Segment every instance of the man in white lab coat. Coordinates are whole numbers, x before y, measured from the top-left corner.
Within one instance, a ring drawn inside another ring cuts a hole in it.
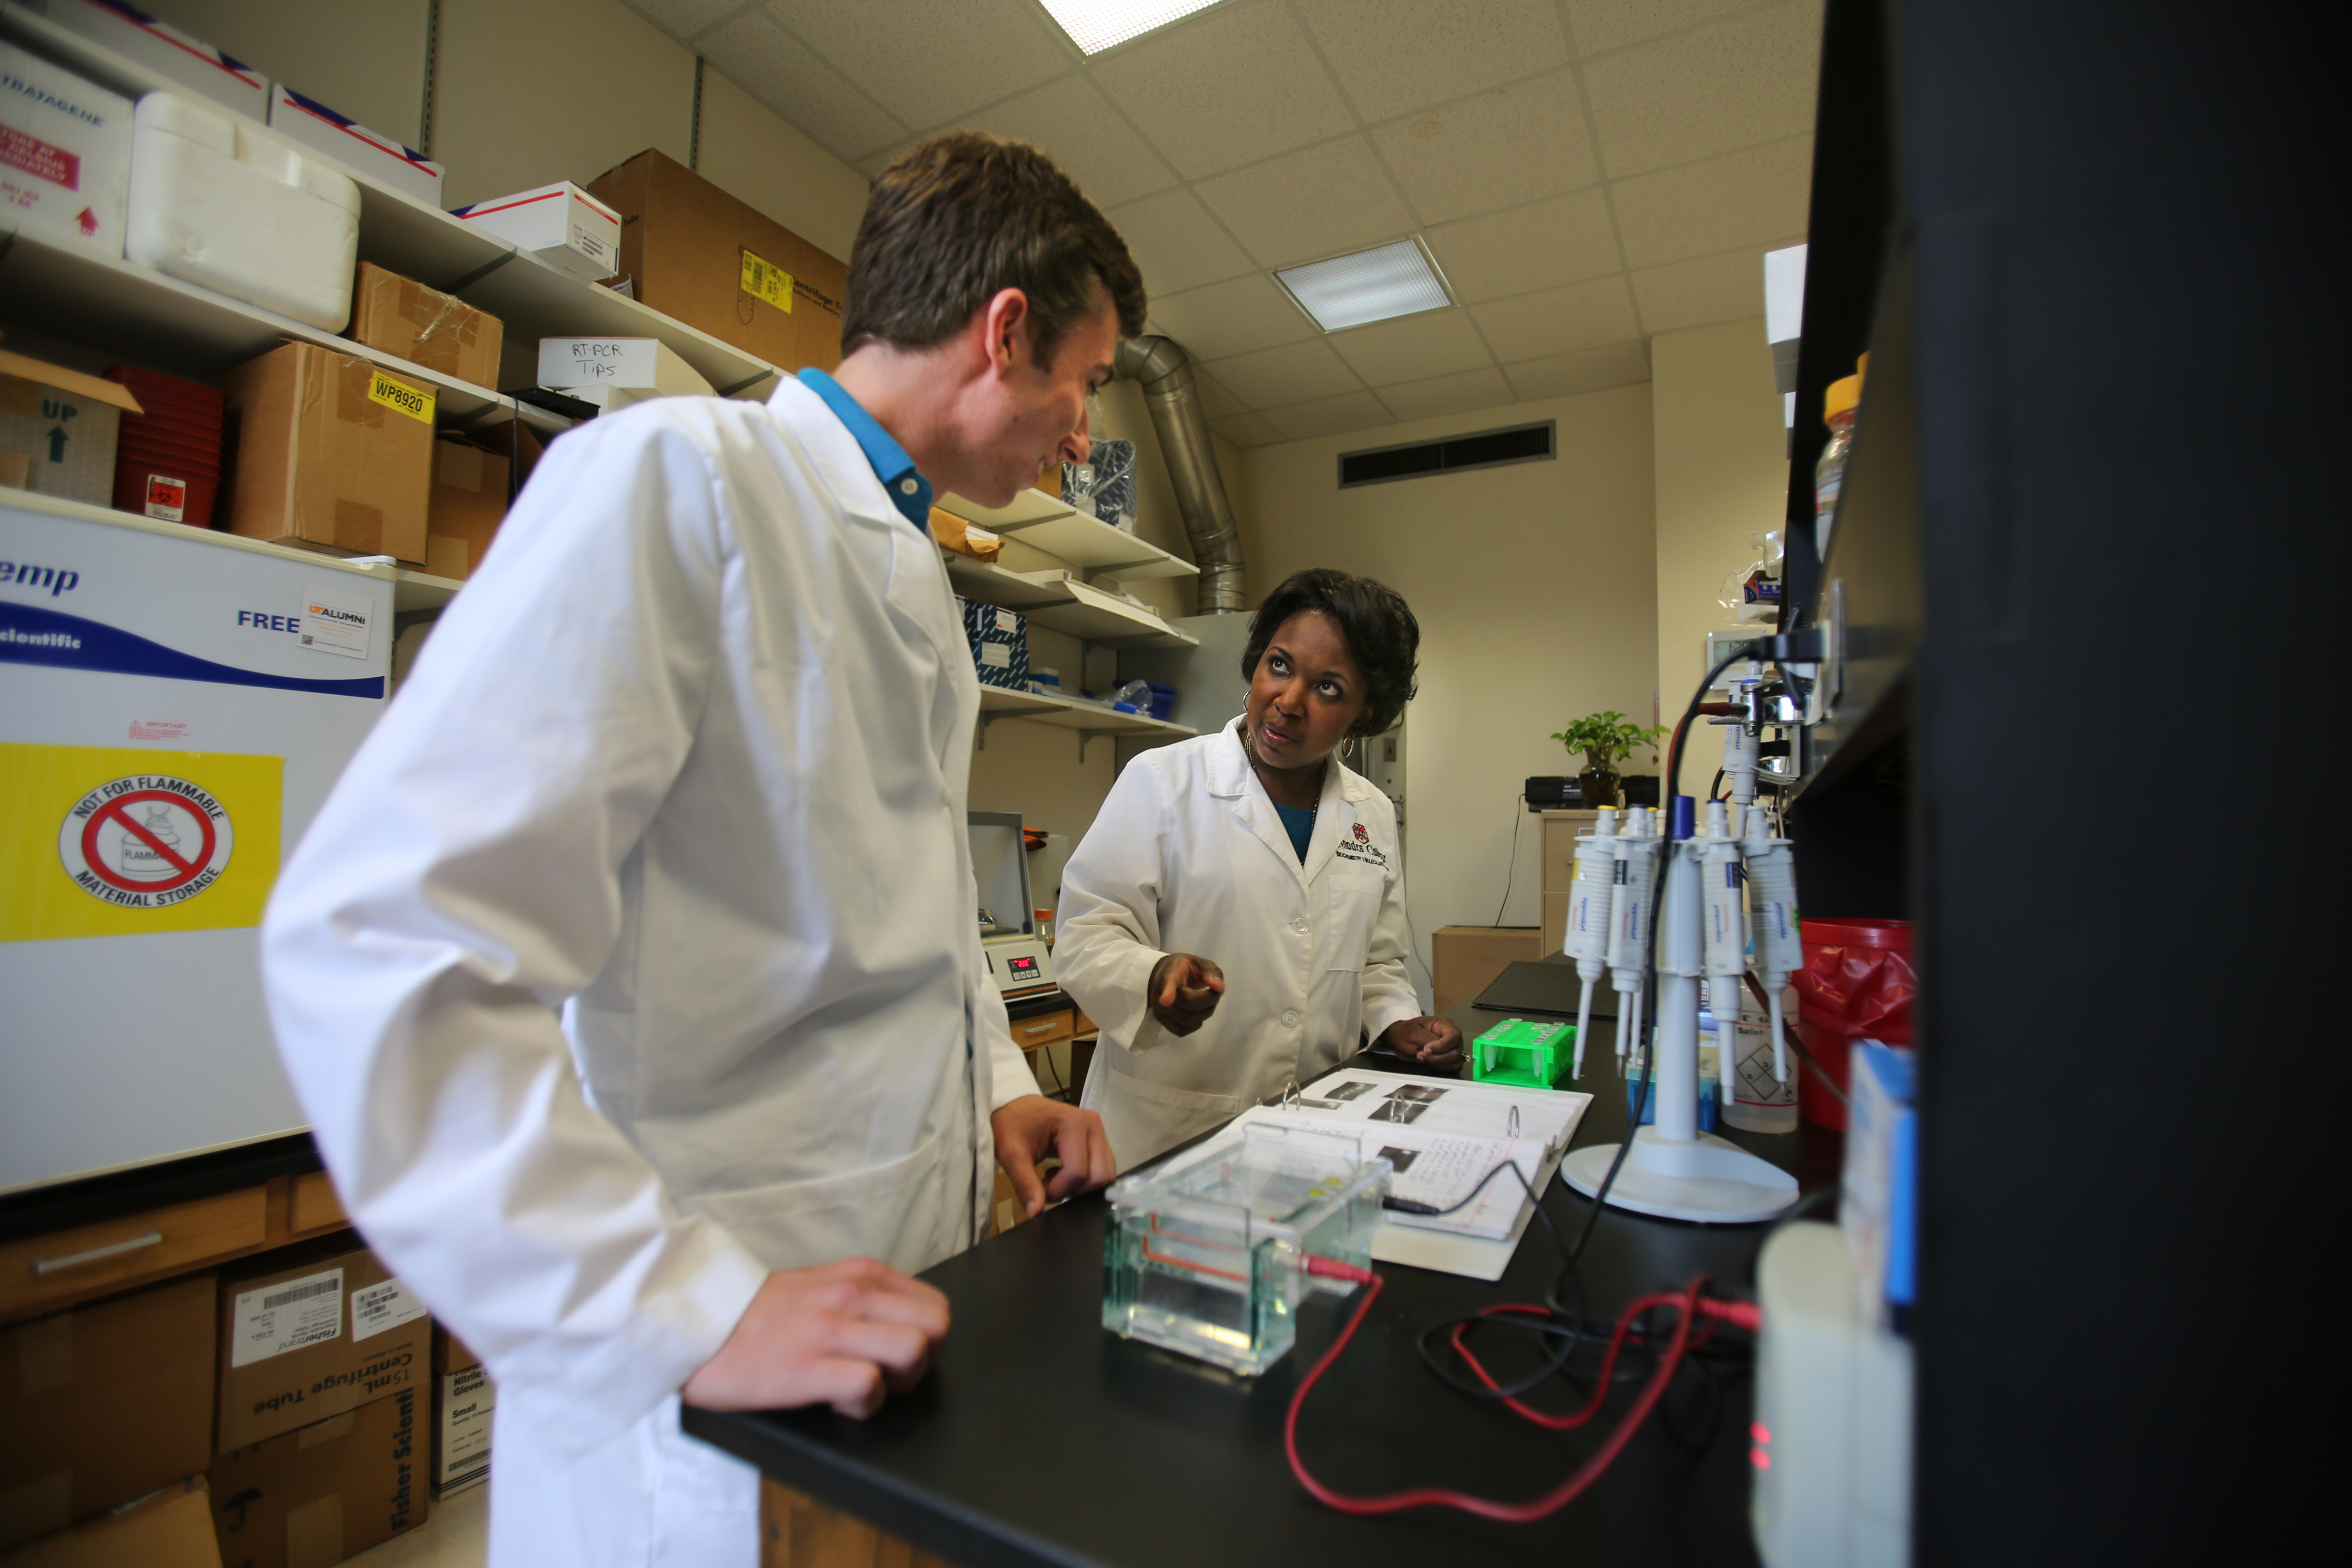
[[[949,1321],[945,1298],[909,1277],[977,1238],[1000,1160],[1030,1212],[1113,1174],[1098,1121],[1036,1095],[979,948],[964,805],[978,691],[970,648],[926,523],[933,485],[1002,505],[1050,458],[1086,459],[1086,401],[1145,316],[1141,279],[1115,230],[1041,153],[961,133],[918,147],[877,183],[852,258],[840,371],[785,380],[765,403],[667,397],[587,426],[554,443],[477,572],[283,873],[265,925],[266,984],[283,1056],[339,1189],[367,1240],[487,1363],[499,1388],[491,1499],[492,1563],[746,1565],[757,1559],[756,1474],[679,1431],[679,1403],[735,1409],[825,1403],[861,1415],[920,1377]],[[1049,1185],[1034,1167],[1049,1149],[1064,1163]]]

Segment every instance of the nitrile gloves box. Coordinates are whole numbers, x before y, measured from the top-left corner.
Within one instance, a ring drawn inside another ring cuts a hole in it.
[[[1864,1039],[1853,1049],[1849,1116],[1839,1220],[1855,1260],[1864,1321],[1874,1328],[1900,1330],[1915,1300],[1917,1221],[1916,1131],[1914,1052]]]

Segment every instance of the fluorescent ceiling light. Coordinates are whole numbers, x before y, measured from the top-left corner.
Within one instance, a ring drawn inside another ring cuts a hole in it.
[[[1209,7],[1218,0],[1041,0],[1047,11],[1086,55],[1091,56]]]
[[[1420,245],[1410,240],[1276,272],[1276,277],[1326,332],[1446,307],[1452,302]]]

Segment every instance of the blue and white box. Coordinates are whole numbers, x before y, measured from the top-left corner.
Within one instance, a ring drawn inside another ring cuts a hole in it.
[[[1916,1298],[1917,1198],[1916,1064],[1913,1051],[1864,1039],[1853,1048],[1849,1114],[1839,1219],[1856,1265],[1864,1321],[1874,1328],[1900,1330]]]
[[[959,598],[978,678],[982,684],[1026,692],[1029,687],[1029,661],[1025,616],[1009,609]]]

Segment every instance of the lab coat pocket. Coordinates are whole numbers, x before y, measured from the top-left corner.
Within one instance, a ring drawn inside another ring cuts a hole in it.
[[[1332,972],[1361,972],[1365,963],[1370,937],[1385,890],[1384,879],[1370,873],[1331,871],[1327,879],[1327,908],[1320,935],[1324,957],[1323,969]]]
[[[929,1267],[958,1248],[958,1224],[965,1220],[972,1176],[971,1152],[957,1139],[941,1133],[901,1159],[851,1173],[693,1196],[681,1205],[712,1219],[770,1268],[803,1268],[851,1257],[870,1256],[908,1273]]]

